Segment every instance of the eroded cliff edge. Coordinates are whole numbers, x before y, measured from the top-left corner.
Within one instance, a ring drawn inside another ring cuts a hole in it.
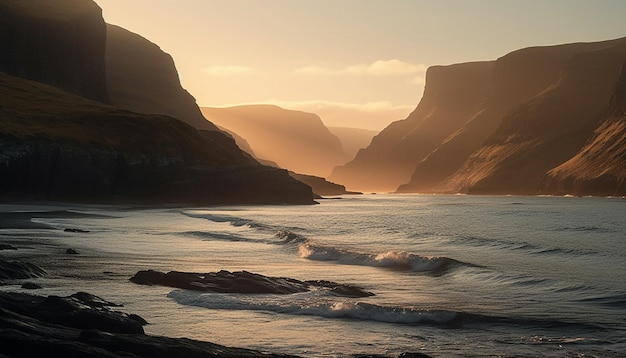
[[[416,109],[407,119],[393,123],[376,137],[368,148],[362,150],[352,162],[335,169],[330,178],[356,190],[438,193],[505,194],[554,194],[625,195],[622,181],[625,159],[604,151],[622,151],[621,143],[609,146],[600,143],[597,133],[610,112],[610,102],[621,102],[616,95],[622,66],[626,60],[626,38],[607,41],[528,48],[512,52],[494,61],[431,67],[427,74],[424,96]],[[582,161],[569,161],[595,139],[596,155],[608,155],[613,161],[611,178],[584,185],[577,179],[601,177],[605,169],[599,160],[581,167]],[[613,115],[612,130],[617,133],[622,122]],[[565,175],[563,164],[568,162],[570,174]],[[561,180],[579,183],[569,185]],[[613,137],[612,142],[621,142]]]
[[[199,130],[173,117],[155,114],[140,114],[109,105],[110,98],[106,90],[105,61],[105,26],[99,6],[88,0],[63,0],[28,2],[1,0],[0,5],[3,55],[0,59],[0,95],[3,101],[0,111],[0,197],[4,199],[73,200],[92,202],[190,203],[199,204],[226,203],[314,203],[310,187],[290,177],[287,171],[264,166],[239,149],[231,138],[216,130]],[[35,56],[44,59],[28,63],[28,57]],[[174,90],[180,90],[179,81],[171,81]],[[89,70],[80,70],[84,64]],[[13,37],[21,41],[8,41]]]

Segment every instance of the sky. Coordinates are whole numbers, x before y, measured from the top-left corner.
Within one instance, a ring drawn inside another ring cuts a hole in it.
[[[245,104],[275,104],[285,108],[312,112],[319,115],[327,126],[349,127],[381,130],[393,121],[403,119],[416,107],[423,93],[426,71],[429,66],[496,59],[512,51],[527,47],[607,40],[626,36],[626,1],[616,0],[368,0],[94,0],[102,7],[105,22],[121,26],[150,40],[174,58],[183,87],[193,95],[200,106],[223,107]]]

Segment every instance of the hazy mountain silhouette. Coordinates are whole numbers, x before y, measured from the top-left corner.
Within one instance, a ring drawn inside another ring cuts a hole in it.
[[[372,144],[358,154],[353,161],[335,169],[330,179],[344,184],[351,189],[374,191],[391,191],[402,181],[407,182],[397,189],[401,192],[453,192],[507,194],[525,194],[550,193],[559,187],[555,181],[560,176],[551,176],[550,187],[546,184],[548,172],[568,160],[579,152],[599,125],[601,116],[606,110],[618,79],[621,66],[626,59],[625,38],[611,41],[528,48],[516,51],[493,61],[431,67],[427,72],[424,96],[416,109],[407,119],[393,123],[373,139]]]
[[[354,158],[360,149],[364,149],[370,144],[372,139],[379,131],[358,128],[338,127],[328,127],[331,133],[338,137],[342,145],[343,150],[349,158]]]
[[[395,191],[399,185],[408,181],[416,165],[448,137],[456,131],[474,115],[487,91],[489,74],[493,65],[491,61],[447,66],[435,66],[428,69],[426,79],[426,88],[420,105],[404,120],[394,122],[373,138],[371,144],[365,149],[360,151],[352,161],[341,167],[336,167],[329,179],[342,183],[351,189],[367,191]],[[445,105],[453,101],[455,105]]]
[[[217,125],[235,133],[244,138],[258,157],[275,162],[281,167],[295,172],[325,177],[329,174],[333,167],[348,160],[348,156],[343,151],[339,139],[328,130],[318,116],[312,113],[284,109],[273,105],[246,105],[226,108],[218,108],[202,107],[201,109],[206,118]]]
[[[105,27],[100,8],[90,0],[57,0],[30,2],[0,0],[0,45],[3,50],[0,59],[0,90],[2,122],[0,129],[0,148],[3,164],[0,168],[0,197],[12,199],[76,200],[85,201],[120,202],[258,203],[312,203],[312,192],[310,187],[292,178],[287,171],[260,165],[257,161],[239,149],[232,138],[217,130],[198,130],[180,120],[164,115],[140,114],[102,103],[109,100],[105,80]],[[181,92],[179,81],[171,78],[176,69],[172,66],[158,67],[168,71],[168,81],[157,82],[172,89],[163,89],[163,93]],[[22,63],[28,54],[46,59]],[[156,53],[155,63],[162,59],[163,53]],[[154,58],[144,57],[144,63],[150,63]],[[146,100],[151,103],[159,102],[148,96]],[[142,88],[142,84],[134,84],[133,89]],[[119,68],[120,73],[130,72]]]
[[[170,55],[162,51],[157,45],[142,37],[118,26],[107,24],[106,59],[106,70],[107,88],[112,102],[115,106],[139,113],[154,114],[165,114],[181,120],[198,129],[216,130],[215,126],[204,118],[194,99],[181,85],[174,61]]]
[[[355,194],[355,192],[350,192],[346,190],[345,186],[327,181],[324,177],[297,173],[290,170],[289,174],[295,179],[306,184],[312,188],[314,194],[318,197],[342,195],[343,194]],[[220,126],[218,128],[232,136],[240,148],[249,154],[262,164],[278,168],[283,168],[275,162],[258,156],[251,147],[248,141],[235,132]],[[354,130],[359,134],[360,130]],[[369,132],[366,129],[365,132]]]

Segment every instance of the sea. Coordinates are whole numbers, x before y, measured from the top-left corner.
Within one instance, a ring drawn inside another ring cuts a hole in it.
[[[403,352],[419,352],[435,357],[626,357],[626,198],[573,197],[431,195],[354,195],[322,200],[316,205],[301,206],[281,205],[272,206],[156,207],[100,206],[63,204],[35,205],[0,205],[3,212],[32,212],[31,226],[0,228],[0,240],[19,249],[0,251],[2,257],[28,260],[46,269],[48,277],[28,280],[44,287],[35,293],[45,295],[67,295],[83,290],[124,306],[120,310],[138,314],[150,323],[144,328],[148,334],[190,338],[231,346],[311,357],[348,357],[360,354],[396,356]],[[359,286],[375,295],[363,298],[337,297],[325,289],[286,295],[204,293],[158,286],[139,285],[128,281],[139,269],[164,271],[208,272],[244,270],[264,275],[309,280],[326,280]],[[1,290],[24,291],[17,285],[0,286]],[[68,247],[78,252],[77,256],[65,253]]]

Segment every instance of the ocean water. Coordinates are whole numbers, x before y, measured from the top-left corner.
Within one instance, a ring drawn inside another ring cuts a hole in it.
[[[139,208],[74,206],[43,207],[3,206],[2,211],[52,211],[56,214],[35,214],[30,228],[0,228],[0,239],[19,248],[0,252],[5,257],[25,258],[47,269],[49,277],[33,280],[45,287],[38,294],[69,294],[83,290],[124,305],[123,310],[139,314],[151,323],[144,328],[150,334],[192,338],[227,345],[313,357],[340,357],[363,353],[393,355],[403,352],[421,352],[437,357],[626,357],[626,199],[617,198],[413,195],[363,195],[323,201],[313,206],[254,206]],[[145,269],[204,272],[245,270],[265,275],[289,277],[301,280],[328,280],[360,286],[376,295],[365,298],[338,298],[321,289],[293,295],[256,295],[201,293],[163,287],[135,285],[127,280],[136,272]],[[80,255],[65,255],[66,248],[76,249]],[[65,232],[65,228],[76,228],[89,232]],[[19,290],[19,286],[3,286],[1,290]]]

